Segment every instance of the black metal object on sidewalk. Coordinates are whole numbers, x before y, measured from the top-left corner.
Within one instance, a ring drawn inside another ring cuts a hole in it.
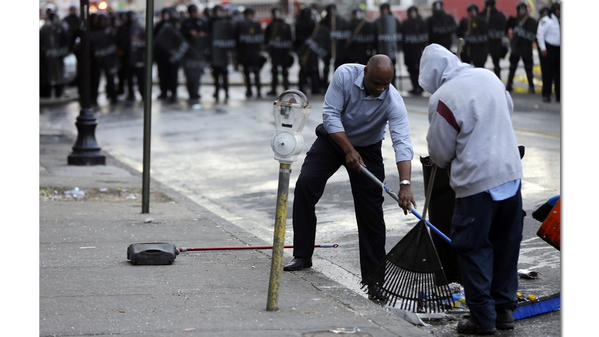
[[[143,146],[143,160],[142,183],[142,213],[149,213],[150,193],[150,165],[151,143],[151,122],[152,100],[152,64],[153,40],[154,0],[146,0],[146,44],[145,67],[144,110],[144,123]]]
[[[90,91],[91,78],[90,73],[90,56],[89,39],[88,35],[89,31],[89,0],[80,0],[80,7],[81,23],[80,32],[81,34],[80,65],[79,69],[81,73],[79,84],[80,96],[79,100],[81,109],[80,114],[75,122],[78,132],[77,138],[70,154],[67,159],[68,165],[105,165],[106,161],[106,157],[101,153],[101,149],[98,145],[95,136],[95,131],[97,124],[94,111],[91,106]]]

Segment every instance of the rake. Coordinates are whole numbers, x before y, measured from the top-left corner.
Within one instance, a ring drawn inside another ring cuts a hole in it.
[[[387,297],[386,304],[404,310],[421,313],[427,313],[444,312],[452,307],[453,300],[443,268],[429,232],[429,228],[446,241],[451,243],[451,239],[425,219],[436,170],[433,166],[422,217],[414,208],[410,212],[420,220],[387,254],[385,264],[385,278],[381,288]],[[374,182],[381,186],[385,192],[398,202],[400,201],[397,195],[363,166],[361,171]]]

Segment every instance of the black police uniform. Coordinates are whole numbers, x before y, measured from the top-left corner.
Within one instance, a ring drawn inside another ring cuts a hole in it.
[[[397,60],[397,55],[399,51],[402,39],[401,32],[401,25],[399,20],[394,15],[384,15],[375,20],[374,24],[376,33],[376,49],[378,54],[384,54],[390,58],[395,67]],[[392,84],[395,85],[396,81],[396,76],[393,77]]]
[[[506,17],[502,12],[493,7],[485,7],[481,15],[487,23],[488,28],[489,48],[489,53],[491,57],[495,74],[501,79],[501,75],[500,60],[506,56],[508,47],[503,44],[503,40],[506,35],[505,33],[506,29]]]
[[[145,33],[143,28],[135,21],[124,23],[117,31],[117,49],[122,53],[121,64],[121,68],[124,76],[123,80],[119,85],[123,84],[122,82],[126,82],[128,91],[127,98],[130,101],[135,100],[134,83],[136,80],[139,93],[143,98],[144,92],[144,85],[145,75],[144,71],[145,51]]]
[[[244,19],[238,23],[237,30],[237,55],[239,63],[242,65],[246,90],[246,97],[250,97],[253,95],[251,85],[252,84],[250,74],[251,72],[253,74],[257,97],[261,97],[261,91],[260,70],[262,66],[261,53],[262,47],[264,43],[264,33],[259,22],[252,21],[248,19]]]
[[[374,53],[376,45],[375,44],[376,33],[374,24],[369,22],[365,19],[360,19],[354,18],[349,23],[350,31],[351,33],[348,40],[345,44],[345,48],[347,57],[346,62],[349,63],[367,64],[368,60]]]
[[[170,102],[175,102],[177,99],[178,77],[179,68],[183,58],[189,49],[189,45],[183,36],[180,31],[180,26],[177,20],[172,18],[162,26],[155,39],[155,44],[156,52],[161,55],[160,58],[165,61],[166,68],[164,69],[165,77],[165,86],[167,98]]]
[[[267,46],[271,62],[271,92],[268,94],[276,95],[278,83],[279,83],[279,69],[282,75],[282,81],[284,90],[289,89],[289,68],[293,62],[293,56],[291,55],[291,51],[293,40],[291,26],[282,19],[280,18],[276,18],[268,25],[265,31],[265,45]]]
[[[168,99],[167,90],[167,70],[169,66],[168,57],[161,51],[154,48],[154,59],[156,63],[157,67],[159,85],[160,93],[158,97],[160,99]],[[169,21],[167,20],[160,20],[154,27],[153,36],[155,42],[156,38],[164,25]]]
[[[457,28],[455,19],[450,15],[446,13],[442,10],[433,10],[433,15],[426,19],[429,32],[429,43],[435,43],[440,45],[450,50],[453,42],[453,36],[455,33]]]
[[[210,59],[215,88],[214,96],[216,101],[218,101],[221,85],[224,90],[226,100],[229,96],[228,73],[228,66],[231,62],[232,54],[235,52],[236,44],[235,28],[229,17],[213,17],[211,21],[211,40]]]
[[[428,28],[425,22],[419,14],[416,18],[409,17],[402,23],[401,28],[404,56],[404,62],[409,73],[412,87],[411,93],[417,95],[421,94],[423,90],[418,83],[420,59],[423,51],[427,44],[428,40]],[[408,13],[415,9],[409,8]]]
[[[323,87],[327,87],[330,70],[330,64],[332,60],[333,62],[334,71],[339,65],[346,63],[346,44],[351,34],[349,28],[349,24],[341,15],[333,14],[337,11],[329,11],[320,23],[323,26],[330,32],[330,44],[327,48],[327,54],[322,59],[324,64],[321,78]]]
[[[330,46],[330,34],[328,28],[314,21],[311,16],[311,9],[305,8],[300,13],[295,25],[295,34],[294,46],[297,53],[298,61],[300,68],[298,83],[298,89],[303,92],[308,81],[310,82],[312,94],[318,94],[321,90],[321,81],[319,73],[319,58],[324,59],[328,52],[327,46]]]
[[[488,54],[488,31],[486,21],[479,15],[463,18],[460,22],[457,33],[458,37],[464,38],[465,44],[463,49],[462,49],[460,57],[463,62],[472,64],[476,67],[484,67]]]
[[[68,36],[65,25],[60,21],[51,21],[43,25],[40,30],[40,97],[51,97],[53,88],[56,97],[61,97],[64,89],[64,68],[63,59],[68,53],[69,49]]]
[[[91,77],[92,81],[91,90],[91,100],[94,105],[97,105],[97,101],[99,88],[100,79],[103,73],[106,81],[106,95],[112,104],[117,102],[117,96],[115,84],[115,79],[118,69],[118,62],[116,40],[116,31],[110,26],[106,26],[89,32],[89,39],[91,56]]]
[[[186,41],[190,45],[182,61],[183,69],[186,80],[186,85],[190,102],[194,102],[200,99],[201,96],[199,92],[200,88],[200,79],[207,62],[207,58],[210,41],[209,30],[209,23],[204,18],[195,18],[189,17],[184,20],[181,25],[181,32]]]
[[[537,21],[528,15],[521,17],[511,17],[507,22],[508,29],[512,29],[513,34],[510,45],[511,45],[510,58],[509,56],[510,65],[507,85],[506,87],[508,91],[512,90],[513,81],[516,69],[521,58],[523,62],[529,86],[529,92],[534,93],[533,72],[533,66],[532,47],[533,43],[536,39]]]

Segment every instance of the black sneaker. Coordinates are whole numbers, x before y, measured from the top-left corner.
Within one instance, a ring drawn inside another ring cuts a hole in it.
[[[496,328],[500,330],[509,330],[514,329],[515,325],[515,321],[513,315],[513,311],[509,309],[505,309],[503,310],[498,310],[497,313],[496,324]]]
[[[490,328],[486,329],[480,326],[473,321],[469,318],[465,318],[460,321],[457,326],[457,332],[461,334],[480,335],[494,335],[496,331],[494,328]]]

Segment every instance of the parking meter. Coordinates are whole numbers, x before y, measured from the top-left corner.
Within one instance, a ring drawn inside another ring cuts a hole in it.
[[[304,141],[301,132],[309,116],[310,110],[309,104],[305,95],[300,91],[291,89],[282,93],[273,104],[273,113],[275,121],[275,134],[272,140],[271,145],[274,154],[274,158],[280,162],[290,164],[297,160],[297,156],[301,153],[304,147]]]
[[[275,100],[273,107],[273,113],[275,121],[275,134],[271,142],[271,147],[274,153],[274,158],[280,162],[275,222],[273,240],[272,260],[267,302],[267,311],[278,311],[278,299],[280,276],[283,270],[283,252],[285,237],[285,230],[287,215],[287,202],[291,165],[304,148],[304,141],[301,132],[309,116],[310,108],[306,96],[300,91],[291,89],[284,92]]]

